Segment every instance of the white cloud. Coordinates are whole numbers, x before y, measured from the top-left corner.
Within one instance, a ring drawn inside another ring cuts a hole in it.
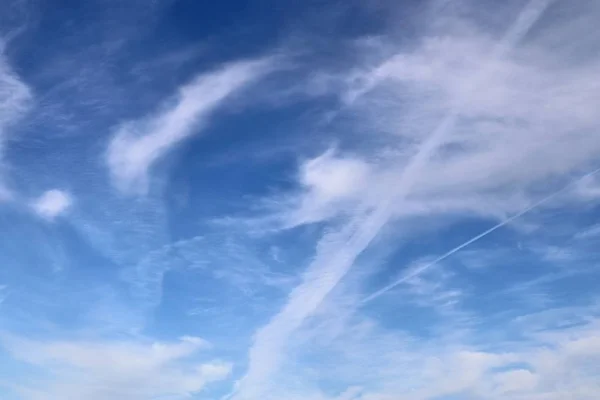
[[[576,239],[588,239],[595,238],[599,236],[600,236],[600,224],[596,224],[581,231],[574,235],[575,240]]]
[[[581,65],[557,65],[549,54],[538,55],[546,50],[545,43],[531,43],[520,49],[515,49],[511,57],[493,61],[487,65],[489,72],[463,100],[464,88],[472,85],[478,66],[485,65],[492,42],[484,36],[473,34],[426,39],[421,47],[412,53],[396,55],[386,61],[375,71],[382,83],[364,97],[365,105],[381,127],[384,120],[385,130],[403,139],[420,140],[428,131],[428,121],[438,120],[440,113],[452,108],[457,101],[465,101],[452,135],[444,139],[440,151],[424,169],[415,187],[414,196],[430,197],[440,195],[446,197],[452,194],[494,192],[496,196],[510,190],[520,189],[553,176],[558,176],[591,163],[600,146],[600,140],[590,132],[598,126],[598,119],[593,110],[600,101],[597,85],[600,60],[593,60]],[[392,105],[389,111],[377,108],[383,95]],[[404,113],[394,112],[394,107],[409,107]]]
[[[30,102],[32,94],[29,88],[14,72],[8,63],[4,54],[5,44],[0,38],[0,138],[2,138],[8,125],[13,122],[26,111]]]
[[[343,157],[335,154],[335,150],[331,149],[312,159],[307,160],[300,165],[298,180],[301,192],[297,195],[281,200],[286,206],[281,216],[283,225],[288,228],[309,223],[317,222],[335,217],[342,213],[349,213],[366,194],[362,191],[367,187],[374,172],[368,163],[356,157],[347,156]]]
[[[355,192],[363,185],[368,173],[368,166],[358,160],[350,158],[335,158],[330,150],[316,158],[311,160],[302,165],[300,182],[311,191],[318,201],[323,202],[331,202],[348,196]]]
[[[600,180],[596,177],[590,177],[580,183],[577,187],[577,192],[580,197],[585,201],[594,200],[600,198]]]
[[[32,94],[30,89],[11,68],[4,54],[6,44],[0,37],[0,168],[3,168],[3,154],[5,141],[7,137],[7,133],[15,122],[27,111],[32,99]],[[0,200],[10,198],[10,191],[5,185],[3,177],[0,175]]]
[[[4,301],[5,301],[9,294],[8,286],[6,285],[0,284],[0,307]]]
[[[369,84],[358,92],[339,94],[348,100],[349,112],[385,147],[375,158],[358,148],[350,152],[332,150],[300,164],[297,193],[283,197],[283,208],[275,212],[285,228],[335,219],[342,228],[329,227],[300,283],[271,321],[257,331],[249,356],[249,368],[233,394],[234,399],[389,400],[403,399],[428,400],[442,396],[463,395],[481,399],[520,398],[559,398],[588,399],[597,387],[597,377],[587,373],[584,366],[598,354],[593,332],[570,331],[552,341],[538,337],[524,348],[497,350],[454,340],[454,332],[432,339],[382,329],[368,319],[347,317],[359,307],[356,299],[350,314],[337,307],[316,317],[360,254],[391,219],[399,220],[411,234],[422,228],[408,218],[459,213],[500,217],[523,208],[549,189],[543,186],[554,178],[562,179],[593,162],[600,146],[597,134],[598,59],[574,64],[560,62],[540,38],[502,58],[488,59],[495,42],[488,33],[470,30],[428,37],[407,50],[400,49],[357,80]],[[203,340],[187,338],[175,343],[29,341],[15,338],[4,342],[14,357],[48,372],[49,380],[23,384],[18,388],[25,399],[88,398],[92,400],[183,398],[202,390],[206,383],[227,377],[231,366],[222,362],[196,362],[196,352],[204,348]],[[265,72],[266,64],[238,63],[201,76],[181,89],[176,99],[155,114],[119,126],[109,147],[106,161],[115,185],[124,192],[143,193],[148,189],[150,169],[172,149],[207,123],[208,117],[234,93]],[[133,282],[132,296],[149,308],[161,301],[163,275],[177,263],[216,266],[214,275],[250,293],[261,286],[288,287],[292,282],[253,262],[250,254],[233,246],[200,244],[201,239],[175,243],[153,252],[152,247],[162,245],[164,226],[141,223],[136,219],[111,218],[107,219],[159,237],[124,235],[117,242],[135,255],[123,262]],[[466,294],[442,283],[449,278],[435,274],[412,276],[403,288],[417,305],[441,308]],[[69,207],[71,199],[61,191],[49,191],[31,206],[41,215],[51,219]],[[321,378],[336,388],[351,382],[355,387],[332,395],[321,390]],[[119,315],[109,300],[101,310],[109,319]],[[321,326],[307,333],[321,317],[336,329]],[[223,315],[223,303],[216,304],[215,311]],[[577,373],[559,370],[564,363]],[[327,342],[328,346],[316,346],[311,340]],[[322,358],[318,364],[310,364],[310,357]],[[123,214],[132,213],[127,202]],[[139,263],[130,260],[143,255]]]
[[[500,392],[504,393],[530,391],[536,387],[538,383],[538,377],[530,371],[525,369],[516,369],[496,374],[493,379],[494,383]]]
[[[197,362],[197,352],[207,347],[207,342],[198,338],[185,337],[174,343],[148,342],[131,342],[127,341],[113,342],[106,341],[96,342],[35,341],[6,335],[3,340],[4,345],[14,358],[39,367],[46,373],[46,377],[37,381],[33,379],[13,385],[13,389],[29,400],[46,399],[84,398],[92,400],[126,399],[139,400],[149,400],[158,398],[183,399],[202,390],[206,384],[226,378],[230,374],[231,366],[221,361]]]
[[[417,215],[438,210],[444,213],[455,211],[468,212],[496,208],[500,215],[513,212],[542,197],[543,192],[532,198],[531,192],[552,179],[593,168],[600,146],[600,136],[593,134],[600,124],[595,105],[600,104],[600,58],[591,56],[578,63],[581,54],[563,58],[565,49],[571,48],[571,43],[561,43],[557,49],[556,37],[583,36],[582,48],[593,46],[598,36],[591,20],[577,14],[577,24],[555,18],[545,33],[527,41],[502,57],[491,57],[498,46],[490,34],[472,27],[449,30],[428,35],[416,46],[407,51],[400,49],[368,70],[358,81],[368,82],[347,112],[366,135],[385,134],[387,146],[377,160],[363,159],[378,173],[368,178],[369,187],[362,190],[376,200],[384,197],[397,183],[401,173],[422,144],[443,118],[452,126],[429,161],[422,166],[408,198],[398,202],[401,214]],[[591,199],[596,190],[591,176],[578,195]],[[581,2],[582,14],[596,15],[600,12],[593,4],[588,11]],[[352,82],[356,80],[356,71],[351,71]],[[450,122],[447,116],[457,114]],[[469,27],[471,20],[463,25]]]
[[[515,49],[506,57],[489,59],[496,42],[490,36],[479,31],[451,32],[423,39],[421,45],[407,52],[402,50],[386,58],[367,72],[361,80],[369,83],[346,111],[366,135],[374,135],[387,144],[375,158],[370,154],[331,152],[317,158],[319,165],[331,164],[328,168],[344,168],[338,161],[362,166],[355,180],[339,179],[349,184],[340,201],[316,195],[316,190],[305,183],[306,164],[301,164],[298,185],[304,189],[297,198],[277,199],[285,210],[284,226],[323,221],[348,213],[358,207],[374,207],[398,185],[399,177],[436,127],[446,129],[447,134],[432,153],[431,159],[419,167],[418,177],[412,182],[410,195],[395,202],[395,216],[403,218],[435,214],[476,214],[501,218],[525,208],[559,186],[557,179],[565,180],[574,174],[582,174],[595,168],[596,155],[600,150],[600,136],[593,134],[600,124],[595,105],[600,104],[600,59],[596,57],[581,63],[566,63],[551,50],[544,36]],[[591,176],[579,183],[571,195],[583,201],[596,200],[598,191],[595,177]],[[558,22],[552,33],[560,35],[570,33],[567,23]],[[555,185],[549,190],[543,186],[548,182]],[[434,125],[445,117],[445,123]],[[585,25],[578,30],[585,32]]]
[[[179,90],[175,99],[166,104],[156,113],[139,120],[126,122],[119,127],[111,140],[106,157],[106,161],[115,185],[124,192],[144,193],[148,188],[148,173],[153,164],[183,140],[194,134],[205,125],[212,112],[222,105],[223,101],[246,85],[256,80],[267,72],[272,66],[272,59],[262,59],[253,61],[233,63],[214,71],[200,75]]]
[[[264,395],[273,376],[284,361],[290,338],[315,311],[352,266],[358,255],[371,244],[384,226],[392,219],[425,215],[435,212],[446,215],[458,212],[482,214],[501,216],[519,211],[555,189],[545,186],[554,179],[568,180],[573,172],[590,167],[600,150],[600,137],[594,132],[600,125],[596,108],[599,103],[600,58],[576,64],[555,57],[558,53],[541,37],[514,47],[527,33],[550,2],[532,0],[499,43],[484,31],[463,29],[427,37],[408,51],[401,49],[359,80],[369,84],[354,97],[348,112],[361,122],[360,129],[371,128],[367,134],[383,133],[387,145],[379,159],[372,162],[328,153],[302,165],[299,176],[300,196],[294,201],[284,202],[284,215],[291,216],[291,226],[330,219],[345,213],[347,217],[339,230],[329,230],[318,244],[315,257],[303,275],[303,282],[291,292],[287,302],[272,320],[257,331],[249,356],[249,369],[232,395],[235,400],[253,399]],[[562,34],[573,28],[568,21],[554,20],[552,34]],[[474,375],[465,387],[476,384],[479,375]],[[448,385],[455,385],[457,381],[449,378]],[[289,203],[297,206],[290,212]]]
[[[53,189],[47,191],[31,204],[33,209],[42,218],[53,219],[67,211],[72,206],[73,200],[71,196],[66,192],[57,189]]]
[[[373,320],[329,299],[314,320],[294,334],[288,358],[264,387],[264,399],[299,398],[334,400],[343,390],[339,383],[357,386],[351,393],[352,400],[436,400],[442,398],[473,398],[489,400],[512,399],[554,399],[593,400],[600,389],[597,371],[594,367],[600,359],[598,319],[589,318],[582,324],[560,327],[565,313],[561,310],[547,310],[546,321],[540,326],[535,315],[505,321],[489,330],[465,331],[458,335],[456,325],[448,325],[444,329],[426,337],[397,327],[388,330]],[[578,312],[588,316],[597,312],[597,308],[588,306],[568,312]],[[512,330],[528,337],[526,341],[513,341]],[[318,389],[330,386],[338,387],[338,391]]]

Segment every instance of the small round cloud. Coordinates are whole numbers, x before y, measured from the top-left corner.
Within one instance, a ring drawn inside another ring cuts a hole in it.
[[[53,189],[47,191],[38,198],[32,205],[33,210],[40,216],[47,219],[53,219],[59,215],[62,214],[72,205],[73,201],[70,195],[63,191],[57,189]]]

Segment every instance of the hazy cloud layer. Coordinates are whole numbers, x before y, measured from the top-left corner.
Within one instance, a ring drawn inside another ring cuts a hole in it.
[[[396,400],[486,399],[593,400],[600,392],[597,365],[600,361],[600,299],[597,294],[599,225],[600,83],[600,5],[591,0],[377,2],[265,5],[227,9],[183,2],[91,2],[72,7],[10,0],[11,18],[0,18],[0,32],[10,32],[0,48],[0,225],[5,237],[0,243],[0,364],[0,397],[10,400],[67,399]]]

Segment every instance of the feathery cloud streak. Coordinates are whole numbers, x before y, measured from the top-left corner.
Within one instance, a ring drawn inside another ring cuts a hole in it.
[[[164,398],[183,399],[199,391],[208,383],[226,378],[232,366],[221,361],[201,362],[194,360],[198,353],[209,345],[200,338],[185,337],[174,343],[149,342],[131,341],[67,342],[35,341],[7,336],[3,340],[3,344],[16,359],[52,370],[52,379],[47,384],[43,378],[36,382],[13,382],[13,389],[27,399],[45,399],[86,398],[95,400],[118,399],[136,399]]]
[[[0,37],[0,168],[4,169],[3,163],[4,159],[3,153],[5,149],[5,141],[7,138],[7,134],[11,127],[28,109],[31,103],[33,96],[31,90],[27,84],[21,80],[19,76],[13,71],[5,56],[5,50],[6,44]],[[11,196],[9,188],[5,187],[4,177],[0,175],[0,200],[8,198]]]
[[[363,304],[371,301],[391,290],[401,284],[419,275],[428,269],[433,267],[452,255],[475,242],[510,223],[550,201],[559,195],[581,182],[591,177],[600,172],[599,168],[570,183],[558,191],[551,194],[536,202],[530,206],[495,225],[458,246],[450,250],[434,260],[411,271],[404,276],[369,295],[363,300]]]
[[[118,128],[109,145],[106,161],[114,183],[122,192],[142,194],[148,190],[149,180],[148,173],[153,164],[180,142],[203,128],[211,114],[215,110],[230,96],[252,82],[258,79],[271,69],[273,60],[268,59],[232,63],[212,72],[200,75],[188,84],[182,87],[174,100],[168,103],[154,115],[135,121],[126,122]]]
[[[252,14],[251,23],[240,21],[232,31],[209,13],[212,24],[201,24],[203,4],[195,2],[153,2],[151,23],[117,1],[82,3],[81,10],[41,8],[39,31],[36,16],[9,53],[9,64],[37,93],[31,120],[17,117],[7,126],[21,135],[5,144],[16,202],[2,204],[0,227],[8,234],[0,244],[0,292],[4,335],[0,388],[12,400],[55,398],[219,398],[232,390],[233,399],[387,400],[457,398],[590,398],[599,379],[585,367],[595,361],[598,311],[596,288],[598,179],[590,176],[555,194],[575,178],[597,167],[600,91],[599,4],[593,0],[573,2],[459,0],[432,2],[377,2],[376,10],[325,2],[336,12],[318,14],[327,21],[348,14],[352,32],[334,22],[315,40],[313,25],[302,40],[302,25],[280,43],[288,62],[283,69],[270,58],[222,65],[223,58],[248,60],[249,54],[273,54],[270,24],[255,24],[257,13],[288,28],[289,3],[274,13],[254,9],[226,13],[228,20]],[[386,284],[397,289],[364,307],[364,298]],[[356,37],[357,31],[370,26],[378,34]],[[167,175],[162,172],[176,152],[179,156]],[[245,40],[229,42],[240,27]],[[258,41],[246,40],[259,25]],[[211,140],[190,140],[209,131]],[[557,364],[571,365],[570,373],[552,366]]]
[[[464,100],[461,95],[458,108],[452,109],[426,140],[418,148],[417,152],[401,171],[396,183],[396,188],[369,213],[356,215],[341,231],[325,236],[320,243],[315,259],[310,265],[304,277],[303,283],[293,290],[286,305],[269,323],[258,331],[249,354],[249,363],[248,372],[241,380],[232,398],[238,400],[254,399],[264,394],[271,374],[275,372],[280,362],[281,353],[285,351],[290,335],[299,328],[305,319],[312,314],[326,296],[347,272],[357,258],[371,243],[393,215],[393,204],[403,199],[410,191],[422,168],[442,143],[445,136],[451,132],[460,113]],[[537,20],[550,2],[533,0],[523,11],[493,54],[493,58],[504,56],[531,27]],[[485,79],[489,71],[483,69],[466,94],[467,100],[471,90],[475,90],[479,81]]]

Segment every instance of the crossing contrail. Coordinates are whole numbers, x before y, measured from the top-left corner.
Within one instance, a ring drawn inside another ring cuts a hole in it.
[[[261,398],[263,387],[279,366],[283,351],[290,337],[318,307],[321,302],[348,272],[357,258],[372,242],[393,217],[396,203],[403,200],[412,190],[422,170],[455,127],[472,94],[489,75],[494,62],[512,50],[538,20],[552,0],[530,0],[503,37],[479,72],[472,79],[470,83],[458,96],[451,109],[437,126],[421,144],[406,166],[400,170],[396,184],[391,193],[383,198],[372,212],[359,213],[339,231],[328,234],[319,244],[317,254],[308,267],[302,283],[292,290],[284,307],[264,326],[255,333],[254,342],[249,352],[248,369],[231,393],[225,395],[222,399],[244,400]]]
[[[517,213],[465,242],[442,255],[431,262],[413,270],[407,274],[392,283],[373,293],[362,300],[361,304],[365,304],[373,300],[401,284],[415,277],[464,248],[520,217],[549,201],[578,183],[600,172],[600,168],[586,174],[579,178],[572,181],[565,186]]]

